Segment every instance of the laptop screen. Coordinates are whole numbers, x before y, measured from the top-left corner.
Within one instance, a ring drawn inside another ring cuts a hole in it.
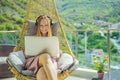
[[[54,37],[45,37],[31,36],[25,36],[25,55],[33,56],[38,55],[42,53],[48,53],[52,56],[54,56],[52,57],[56,56],[54,57],[59,56],[59,44],[58,37],[52,36]]]

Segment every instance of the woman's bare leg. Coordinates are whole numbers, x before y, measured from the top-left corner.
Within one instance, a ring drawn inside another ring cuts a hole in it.
[[[38,71],[36,75],[37,80],[48,80],[45,72],[43,67],[41,67]]]
[[[48,55],[50,54],[45,54],[47,53],[40,55],[39,60],[39,64],[42,65],[47,76],[48,80],[58,80],[57,77],[57,72],[53,64],[50,56]]]

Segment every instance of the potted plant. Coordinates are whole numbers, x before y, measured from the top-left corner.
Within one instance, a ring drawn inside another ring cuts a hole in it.
[[[106,62],[108,61],[108,57],[103,57],[96,55],[94,55],[93,58],[93,64],[92,62],[94,69],[96,69],[98,73],[98,78],[101,78],[102,79],[104,75],[104,73],[106,66]]]

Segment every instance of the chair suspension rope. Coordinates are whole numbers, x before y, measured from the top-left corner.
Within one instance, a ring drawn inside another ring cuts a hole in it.
[[[24,19],[25,20],[23,24],[23,27],[20,33],[17,43],[16,47],[12,50],[14,51],[18,51],[20,49],[18,49],[20,46],[22,38],[23,35],[24,37],[23,33],[27,32],[25,31],[26,29],[26,25],[29,15],[31,4],[32,0],[29,0],[28,6],[27,7],[27,11],[26,15]]]
[[[71,49],[67,41],[67,40],[64,30],[63,30],[61,22],[58,16],[58,15],[56,7],[54,0],[52,0],[53,2],[56,14],[57,19],[58,17],[58,23],[59,21],[60,28],[63,34],[63,36],[65,40],[65,42],[69,51],[72,56],[76,58],[74,54],[73,54]]]

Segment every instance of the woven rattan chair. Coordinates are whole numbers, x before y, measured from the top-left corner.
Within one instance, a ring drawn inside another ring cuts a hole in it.
[[[24,54],[24,36],[27,35],[34,35],[34,33],[36,29],[35,30],[34,22],[35,21],[28,21],[31,20],[35,20],[37,16],[39,16],[41,14],[45,14],[49,16],[54,20],[52,21],[56,21],[58,22],[53,24],[56,25],[58,24],[59,25],[58,27],[58,31],[55,30],[55,33],[52,34],[55,35],[57,34],[59,38],[60,46],[61,50],[62,48],[64,52],[68,53],[73,56],[74,60],[74,63],[66,70],[65,70],[58,74],[58,80],[63,80],[71,74],[69,73],[72,73],[76,68],[78,64],[78,62],[75,56],[72,52],[67,41],[64,30],[63,29],[58,15],[54,1],[55,0],[47,0],[47,3],[46,0],[29,0],[28,2],[27,11],[24,21],[22,29],[19,35],[18,42],[17,40],[17,45],[15,47],[13,51],[14,53],[18,53],[16,55],[18,56],[19,55],[23,57],[21,58],[26,58],[22,56],[25,56],[23,55],[21,55],[20,51],[23,51]],[[36,78],[32,76],[27,76],[21,73],[20,73],[19,69],[14,66],[8,58],[7,61],[9,65],[9,70],[13,73],[17,80],[35,80]],[[33,30],[34,30],[33,33],[29,33],[29,32],[33,32],[28,30]],[[31,25],[32,25],[32,29],[31,29]],[[56,26],[53,27],[57,28]]]

